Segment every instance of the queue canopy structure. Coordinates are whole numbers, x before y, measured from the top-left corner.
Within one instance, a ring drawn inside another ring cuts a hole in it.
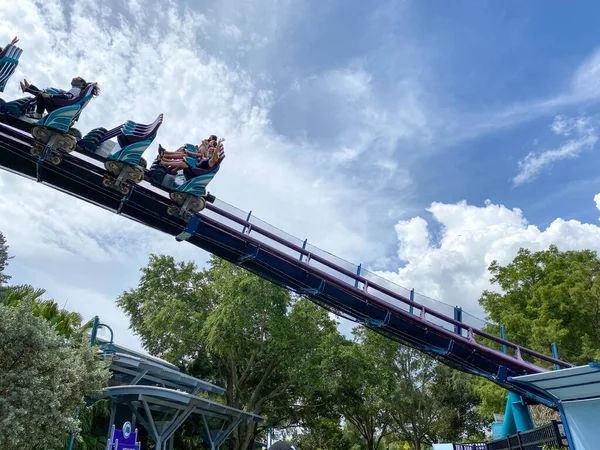
[[[219,395],[225,395],[225,389],[215,385],[180,372],[177,367],[159,358],[153,357],[117,344],[113,344],[116,351],[110,358],[111,385],[95,398],[111,400],[111,413],[108,431],[113,430],[118,415],[133,422],[141,424],[155,442],[155,448],[161,450],[173,447],[173,435],[185,423],[191,424],[201,438],[214,450],[219,448],[242,421],[265,422],[263,417],[238,409],[229,407],[218,402],[200,396],[202,391]],[[106,340],[97,338],[101,343]]]
[[[512,381],[536,391],[542,395],[549,395],[555,399],[560,411],[571,450],[585,450],[598,448],[598,442],[600,419],[600,364],[592,362],[588,365],[542,373],[514,377]]]

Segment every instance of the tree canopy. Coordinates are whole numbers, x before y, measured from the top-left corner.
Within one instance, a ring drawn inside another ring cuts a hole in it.
[[[80,435],[80,427],[84,432],[88,424],[74,415],[78,407],[84,416],[89,415],[90,410],[84,407],[84,397],[92,395],[107,385],[109,374],[102,362],[96,361],[88,340],[84,335],[85,326],[81,326],[82,319],[79,314],[59,308],[57,303],[50,299],[42,299],[45,291],[29,285],[12,286],[3,285],[0,290],[0,446],[7,449],[28,448],[61,448],[70,431],[74,431],[77,445],[83,436],[83,443],[89,444],[94,438]],[[4,272],[10,257],[4,236],[0,232],[0,286],[11,279]]]
[[[535,252],[521,248],[513,261],[505,266],[492,262],[489,268],[492,275],[491,281],[498,287],[500,292],[487,290],[483,292],[480,302],[491,320],[506,327],[507,338],[524,346],[548,354],[553,342],[557,343],[560,357],[574,364],[586,364],[591,361],[600,359],[600,276],[600,260],[595,252],[590,250],[560,252],[556,246],[550,246],[548,250]]]
[[[109,375],[103,365],[94,359],[93,351],[85,341],[68,343],[54,328],[51,323],[41,317],[35,317],[27,306],[11,307],[0,305],[0,447],[8,449],[33,448],[59,448],[68,432],[79,432],[79,422],[74,416],[76,409],[84,405],[84,396],[96,393],[105,386]]]
[[[496,260],[490,264],[489,269],[495,289],[484,291],[479,301],[491,321],[505,326],[507,339],[542,353],[549,354],[553,341],[558,345],[559,358],[576,365],[600,360],[600,279],[597,275],[600,270],[600,260],[595,252],[590,250],[572,251],[561,251],[552,244],[547,250],[534,252],[521,248],[513,261],[503,267]],[[480,412],[488,418],[495,412],[503,412],[507,395],[506,391],[486,380],[480,379],[475,390],[481,399]],[[498,326],[490,325],[487,330],[498,335]],[[536,364],[552,368],[551,364],[535,360]]]
[[[282,424],[293,425],[301,421],[300,411],[311,409],[313,405],[300,402],[320,379],[316,370],[327,349],[327,343],[337,334],[336,325],[326,312],[305,299],[294,298],[287,291],[220,259],[212,258],[206,270],[200,270],[192,263],[177,263],[172,257],[152,255],[137,287],[122,294],[117,302],[130,317],[133,330],[140,335],[144,344],[151,352],[185,368],[191,374],[227,387],[226,401],[228,406],[247,410],[257,414],[268,414]],[[255,423],[244,423],[235,431],[230,448],[248,449],[260,431]]]
[[[178,365],[193,375],[226,387],[226,405],[264,415],[281,430],[296,430],[300,427],[307,432],[296,434],[303,445],[317,445],[324,450],[350,448],[355,442],[341,424],[355,430],[369,450],[378,449],[400,436],[409,440],[408,435],[417,427],[423,428],[425,437],[416,437],[417,448],[436,437],[458,436],[478,429],[472,385],[462,374],[445,371],[434,361],[369,330],[357,327],[354,341],[344,337],[326,311],[313,303],[214,256],[203,271],[191,262],[177,262],[170,256],[152,255],[137,286],[123,293],[117,302],[131,318],[131,325],[149,351]],[[242,424],[230,442],[230,449],[247,450],[264,430],[253,424]],[[412,412],[410,430],[402,435],[401,426]],[[415,364],[402,372],[409,354]],[[443,389],[436,389],[433,384],[443,378]],[[430,405],[431,412],[425,419],[425,405]],[[429,373],[435,379],[423,382]],[[415,371],[423,371],[418,379]]]

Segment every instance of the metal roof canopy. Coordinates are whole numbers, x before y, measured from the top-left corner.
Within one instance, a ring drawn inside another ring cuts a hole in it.
[[[225,395],[226,389],[183,373],[178,370],[163,366],[150,360],[140,358],[117,352],[116,355],[118,359],[113,360],[109,368],[114,374],[119,373],[122,377],[126,379],[126,383],[132,385],[142,385],[146,384],[159,385],[195,394],[202,390],[220,395]]]
[[[596,448],[597,428],[600,418],[600,363],[591,362],[587,365],[541,373],[512,377],[511,381],[533,392],[542,393],[549,397],[554,399],[562,418],[566,436],[571,449],[580,450]]]
[[[575,401],[593,399],[600,399],[600,363],[591,362],[586,366],[581,366],[546,372],[514,377],[509,377],[509,380],[526,387],[531,388],[537,392],[542,391],[550,395],[560,402]]]
[[[160,358],[141,351],[130,348],[119,343],[113,342],[114,347],[117,352],[126,354],[154,362],[158,365],[169,367],[176,370],[180,370],[177,366],[165,360]],[[108,343],[109,340],[97,334],[96,340],[103,343]],[[102,330],[102,328],[99,329]]]
[[[264,423],[264,418],[257,415],[223,405],[219,403],[184,392],[153,386],[111,386],[96,397],[102,399],[109,399],[116,403],[124,404],[128,406],[137,419],[155,441],[157,449],[162,449],[175,433],[188,420],[213,449],[218,449],[225,440],[243,419],[259,423]],[[221,422],[220,429],[214,430],[209,427],[209,420]],[[201,417],[202,425],[198,425],[194,420],[194,415]],[[155,415],[161,415],[161,421],[156,420]],[[164,420],[167,415],[170,419]]]
[[[226,389],[195,377],[181,372],[178,367],[168,362],[157,357],[139,352],[122,345],[112,342],[117,352],[116,353],[117,358],[112,361],[109,369],[115,373],[119,373],[121,380],[130,385],[142,385],[146,384],[155,385],[160,385],[195,394],[202,390],[220,395],[225,395]],[[108,343],[106,339],[99,337],[95,338],[102,343]],[[101,348],[100,353],[103,352]]]

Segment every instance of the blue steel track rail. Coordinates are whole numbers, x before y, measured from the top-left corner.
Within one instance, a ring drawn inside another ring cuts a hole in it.
[[[509,381],[509,377],[541,372],[548,370],[527,360],[536,359],[563,367],[573,367],[570,364],[518,345],[469,326],[397,294],[279,237],[210,203],[206,205],[211,214],[202,213],[198,215],[199,220],[187,239],[192,244],[244,268],[272,282],[301,294],[334,313],[350,318],[396,341],[421,351],[458,370],[484,377],[507,389],[520,394],[530,403],[542,403],[555,408],[554,399],[541,396]],[[39,162],[28,153],[32,142],[31,136],[0,124],[0,167],[58,190],[172,236],[179,236],[186,227],[185,221],[166,213],[170,202],[166,194],[153,189],[145,182],[138,184],[125,201],[120,193],[102,185],[104,169],[74,154],[67,155],[59,166]],[[415,315],[372,294],[376,291],[390,297],[401,304],[412,307],[421,314]],[[478,342],[476,337],[504,345],[513,351],[514,356]],[[348,283],[310,264],[313,260],[352,280]],[[434,318],[447,324],[459,327],[467,332],[467,337],[431,322],[428,318]],[[280,244],[299,255],[295,258],[272,244]],[[223,222],[239,224],[238,230]],[[264,242],[265,238],[272,241],[271,245]]]

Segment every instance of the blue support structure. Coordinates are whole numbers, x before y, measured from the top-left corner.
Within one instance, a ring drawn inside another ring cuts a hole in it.
[[[99,317],[95,316],[93,320],[91,333],[90,336],[90,345],[92,348],[94,344],[96,339],[97,334],[97,330],[99,323]]]
[[[528,408],[525,404],[521,395],[509,391],[502,430],[502,438],[515,433],[527,431],[533,429],[533,422]]]
[[[196,232],[199,225],[201,221],[200,216],[194,214],[187,223],[185,228],[183,232],[176,236],[176,241],[184,241],[188,239]]]
[[[122,198],[119,206],[116,213],[120,215],[123,207],[129,200],[131,197],[135,188],[135,185],[133,185],[127,194]]]
[[[325,280],[321,280],[321,282],[318,289],[311,288],[307,288],[299,289],[298,292],[303,295],[318,295],[322,293],[324,289],[325,285]]]
[[[462,308],[455,306],[454,309],[454,319],[460,322],[462,322]],[[455,333],[462,335],[462,327],[455,325],[454,328]]]
[[[389,322],[390,318],[391,315],[389,311],[386,314],[385,318],[383,320],[363,319],[359,320],[359,322],[365,325],[369,325],[377,327],[382,327],[386,326]]]
[[[307,239],[305,239],[303,243],[302,248],[304,250],[306,249],[307,241]],[[302,261],[303,259],[303,253],[301,253],[299,259],[299,261]]]
[[[414,301],[414,287],[410,292],[410,300],[413,301]],[[413,314],[413,305],[410,305],[409,309],[411,314]]]
[[[250,211],[247,216],[246,222],[250,223],[249,222],[252,214],[252,211]],[[247,228],[244,224],[243,228],[242,233],[245,233]]]
[[[360,276],[361,272],[361,270],[362,264],[359,264],[357,268],[357,275]],[[355,280],[355,287],[358,288],[359,281],[357,280],[359,279]]]
[[[257,246],[254,251],[243,256],[239,258],[238,259],[236,264],[241,265],[246,262],[252,260],[256,259],[258,255],[260,249],[261,248]]]
[[[503,324],[500,328],[501,337],[504,341],[505,339],[505,328]],[[502,351],[503,353],[507,353],[507,348],[505,344],[502,344]]]
[[[553,342],[551,345],[552,350],[554,358],[557,359],[558,359],[558,355],[557,344]],[[555,370],[559,370],[561,369],[560,365],[556,364],[555,365]]]

